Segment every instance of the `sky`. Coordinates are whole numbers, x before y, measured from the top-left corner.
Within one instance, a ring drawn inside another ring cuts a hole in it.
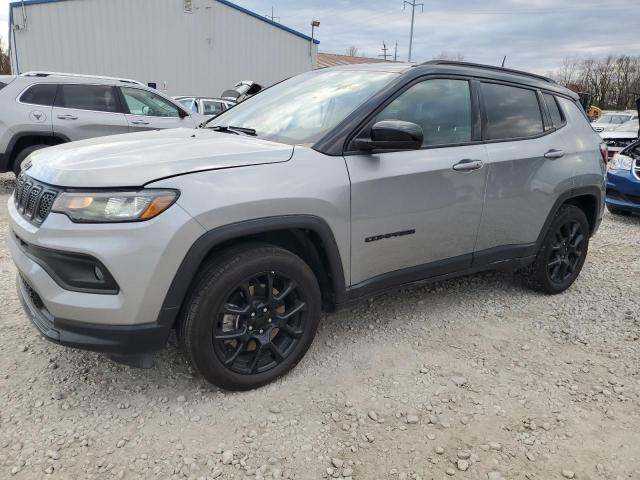
[[[558,67],[565,56],[585,56],[599,57],[609,54],[640,55],[640,0],[416,0],[424,4],[424,10],[416,7],[413,50],[413,61],[427,61],[445,52],[451,55],[463,55],[465,61],[492,64],[499,64],[507,56],[505,66],[546,73]],[[316,35],[320,42],[320,51],[343,54],[349,46],[355,46],[367,56],[376,57],[382,53],[381,47],[384,41],[392,54],[397,40],[399,61],[407,59],[411,13],[410,6],[403,10],[401,0],[234,0],[238,4],[260,14],[270,14],[272,5],[280,23],[310,35],[310,21],[317,18],[321,23]],[[0,36],[4,37],[6,45],[9,0],[0,0]]]

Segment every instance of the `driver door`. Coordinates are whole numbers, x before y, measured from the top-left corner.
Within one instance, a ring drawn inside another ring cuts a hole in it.
[[[470,267],[482,213],[487,155],[485,146],[479,142],[480,131],[469,81],[453,79],[431,79],[421,81],[407,88],[378,113],[358,137],[369,137],[372,124],[382,120],[400,120],[415,123],[422,128],[424,136],[423,147],[417,150],[384,152],[368,154],[354,153],[345,156],[351,182],[352,228],[352,286],[376,278],[401,277],[409,281],[464,270]]]
[[[152,92],[134,87],[120,87],[127,110],[125,114],[128,124],[130,132],[176,128],[195,128],[197,125],[191,116],[180,110],[179,107],[168,100]]]

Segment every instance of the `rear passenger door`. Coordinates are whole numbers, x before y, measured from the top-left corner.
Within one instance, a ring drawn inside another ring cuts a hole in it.
[[[187,114],[176,105],[161,96],[149,91],[133,87],[120,87],[123,96],[126,109],[127,109],[126,118],[128,122],[130,132],[149,130],[177,128],[195,128],[197,125],[190,115]]]
[[[507,259],[525,257],[536,253],[535,243],[558,196],[572,187],[571,147],[564,133],[565,118],[553,95],[546,97],[551,108],[547,109],[544,95],[536,89],[500,83],[481,82],[481,93],[483,108],[483,138],[487,147],[488,159],[487,185],[484,202],[484,208],[473,265],[481,265]]]
[[[107,85],[73,84],[61,84],[58,89],[52,114],[54,133],[62,135],[72,141],[128,132],[128,125],[120,104],[115,87]]]

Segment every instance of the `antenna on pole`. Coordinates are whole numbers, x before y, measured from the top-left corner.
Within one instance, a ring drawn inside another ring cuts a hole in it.
[[[421,10],[424,11],[424,3],[416,3],[416,0],[408,1],[409,0],[404,0],[403,9],[408,5],[412,7],[411,23],[410,36],[409,50],[408,57],[408,62],[411,62],[412,52],[412,46],[414,26],[415,10],[416,7],[419,6],[423,9]]]
[[[272,5],[271,11],[271,15],[265,15],[265,17],[270,19],[273,22],[280,22],[280,17],[274,15],[274,8]]]
[[[504,68],[507,56],[505,55],[503,58],[501,66],[501,68]]]

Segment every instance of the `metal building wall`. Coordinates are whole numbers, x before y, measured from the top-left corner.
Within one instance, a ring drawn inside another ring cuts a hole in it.
[[[264,85],[270,85],[290,76],[313,69],[317,60],[317,44],[310,50],[310,41],[216,0],[192,0],[193,13],[184,13],[185,0],[77,0],[46,1],[25,6],[26,26],[21,5],[12,6],[11,17],[14,25],[23,26],[12,33],[12,71],[44,70],[134,78],[145,83],[156,82],[159,89],[171,95],[217,95],[240,80],[253,80]]]

